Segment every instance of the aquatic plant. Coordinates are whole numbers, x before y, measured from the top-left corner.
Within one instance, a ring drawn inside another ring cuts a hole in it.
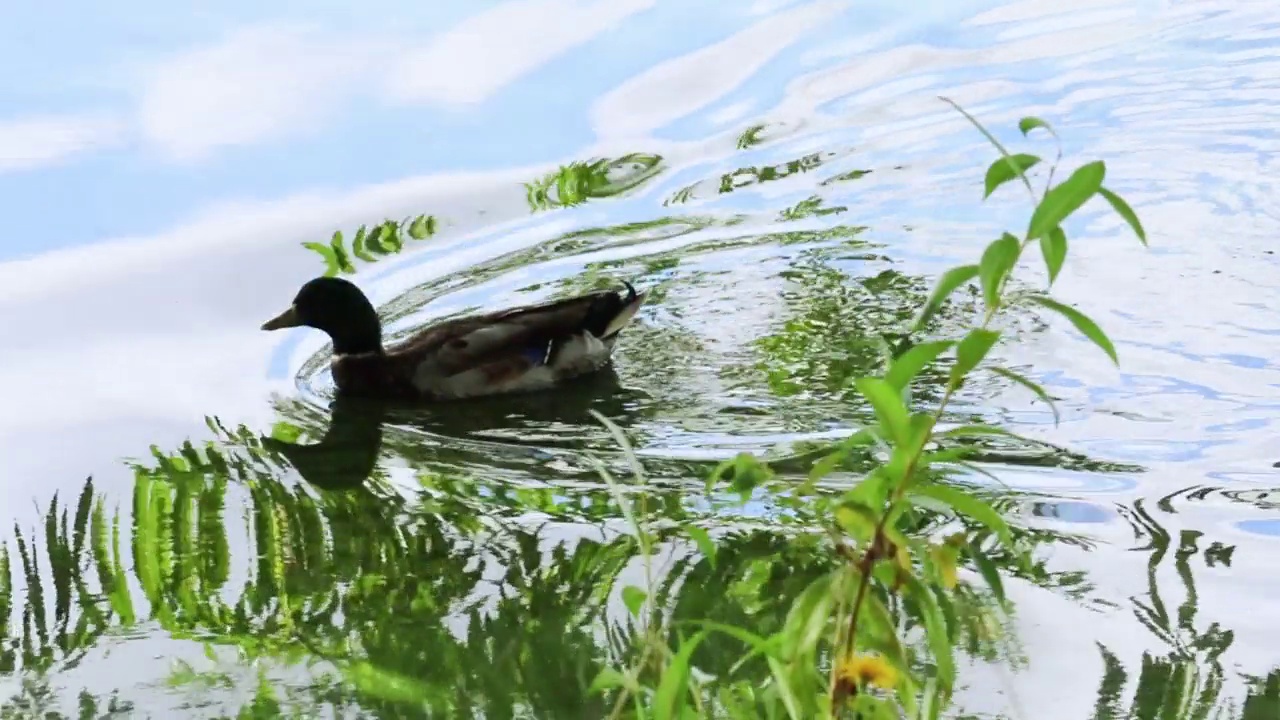
[[[1002,338],[993,321],[1026,304],[1052,309],[1045,293],[1009,289],[1008,278],[1021,253],[1036,241],[1053,282],[1068,253],[1061,222],[1093,195],[1101,194],[1144,236],[1133,210],[1101,188],[1106,169],[1097,162],[1041,194],[1026,234],[993,241],[978,263],[946,272],[933,290],[893,271],[862,280],[868,290],[894,290],[919,313],[877,315],[843,339],[821,334],[835,322],[791,331],[792,349],[762,337],[776,356],[843,340],[845,367],[883,366],[877,377],[824,371],[833,391],[851,386],[873,411],[873,426],[804,459],[813,466],[800,487],[782,479],[782,468],[744,455],[716,467],[710,478],[712,501],[768,499],[794,514],[785,525],[690,508],[685,486],[647,482],[662,463],[632,461],[642,492],[612,478],[603,489],[510,486],[497,479],[421,469],[460,464],[414,435],[367,418],[331,413],[284,408],[271,436],[209,420],[215,442],[188,444],[134,464],[132,513],[125,523],[88,481],[73,514],[53,498],[41,536],[14,528],[15,552],[0,545],[0,673],[22,679],[21,693],[0,704],[0,717],[57,716],[50,676],[82,659],[105,635],[147,623],[170,637],[204,645],[207,662],[177,658],[170,684],[187,692],[230,687],[237,671],[254,664],[259,682],[239,716],[313,717],[338,708],[376,716],[694,717],[936,717],[949,702],[962,652],[990,659],[1005,643],[1003,584],[1013,577],[1079,588],[1078,573],[1049,574],[1033,554],[1037,545],[1070,541],[1055,533],[1013,525],[1020,497],[979,493],[960,474],[994,455],[985,444],[997,439],[1043,445],[942,411],[976,371],[996,372],[1047,397],[1031,380],[990,364],[985,355]],[[1171,618],[1158,596],[1154,564],[1173,555],[1179,576],[1191,591],[1186,535],[1178,547],[1153,517],[1134,515],[1156,546],[1149,593],[1133,609],[1174,651],[1143,659],[1132,701],[1124,702],[1124,669],[1106,647],[1096,720],[1127,715],[1205,717],[1220,708],[1226,672],[1217,660],[1233,637],[1216,626],[1193,628],[1194,591]],[[638,532],[572,542],[514,520],[534,513],[553,522],[587,525],[626,515]],[[422,496],[408,501],[383,487],[377,442],[417,467]],[[1280,697],[1279,670],[1253,682],[1241,709],[1245,720],[1273,717]],[[1025,176],[1041,160],[1003,152],[987,171],[984,194]],[[983,319],[961,333],[942,317],[953,292],[971,286]],[[309,467],[302,453],[278,445],[303,438],[340,437],[346,446]],[[128,704],[80,693],[81,716],[127,716]],[[778,242],[809,242],[829,231],[855,242],[863,228],[844,225],[833,230],[780,232]],[[305,682],[273,685],[262,667],[308,668]],[[232,538],[228,493],[243,495],[244,543]],[[1063,313],[1114,358],[1114,347],[1093,324],[1067,308]],[[607,232],[684,232],[669,221],[652,221]],[[847,277],[818,277],[813,294],[829,297]],[[633,563],[646,564],[644,585],[626,585],[624,570]],[[653,557],[659,547],[691,550],[661,568]],[[875,329],[905,323],[872,354]],[[600,229],[571,233],[554,242],[590,242]],[[668,476],[700,477],[709,466],[692,464]],[[481,607],[479,587],[498,587],[492,607]],[[252,549],[239,578],[233,547]],[[311,485],[290,486],[286,461]],[[611,615],[610,591],[621,599],[627,616]],[[810,314],[838,320],[841,304]],[[1026,119],[1021,129],[1053,131],[1038,120]],[[965,564],[986,582],[986,589],[971,584]],[[502,577],[485,580],[480,570],[496,565]],[[1206,563],[1230,555],[1210,546]],[[449,626],[460,617],[467,622],[462,637]],[[794,215],[819,207],[803,200]],[[605,422],[625,448],[628,438]]]
[[[778,482],[767,465],[746,454],[721,464],[708,482],[708,491],[727,486],[746,503],[762,488],[813,510],[822,520],[817,540],[836,561],[795,595],[783,626],[774,630],[711,621],[671,623],[648,587],[624,586],[620,598],[646,628],[629,663],[601,671],[592,687],[613,696],[611,717],[842,718],[936,720],[949,705],[956,682],[956,648],[964,638],[994,640],[1000,633],[999,614],[1011,611],[993,554],[1001,551],[1017,566],[1030,564],[1029,547],[1017,540],[1004,513],[968,479],[975,473],[991,474],[972,462],[978,449],[964,442],[975,437],[1012,436],[1009,431],[983,422],[940,428],[946,406],[971,376],[988,368],[984,361],[1003,335],[995,322],[1018,308],[1032,306],[1061,315],[1118,365],[1114,344],[1091,318],[1048,294],[1067,259],[1068,239],[1062,224],[1091,199],[1101,195],[1146,245],[1146,232],[1130,205],[1103,184],[1106,172],[1103,161],[1085,163],[1056,185],[1052,180],[1063,153],[1055,130],[1041,118],[1025,117],[1017,124],[1024,137],[1037,130],[1052,136],[1059,149],[1039,194],[1026,173],[1043,161],[1030,153],[1010,153],[979,121],[945,97],[1000,153],[984,174],[984,199],[1007,182],[1021,181],[1035,205],[1022,233],[1005,232],[986,246],[977,262],[952,268],[940,276],[924,304],[901,332],[882,342],[882,373],[853,379],[852,384],[876,418],[815,461],[807,481],[795,487]],[[982,302],[980,318],[959,337],[920,338],[928,323],[953,292],[976,283]],[[652,562],[656,540],[643,513],[644,494],[633,500],[600,465],[641,546],[647,584],[657,582]],[[699,645],[720,634],[741,642],[745,653],[737,667],[717,676],[703,672],[694,658]],[[1049,277],[1045,289],[1009,289],[1009,278],[1031,244],[1037,244]],[[913,396],[913,385],[939,381],[925,369],[944,363],[949,363],[934,402],[922,406]],[[1032,392],[1058,415],[1051,396],[1030,378],[1002,366],[988,369]],[[714,562],[718,547],[705,529],[686,523],[684,533]],[[960,578],[959,567],[966,559],[986,583],[983,592]],[[733,671],[761,660],[768,666],[768,683]],[[953,519],[920,533],[920,516],[942,511]],[[643,484],[644,469],[628,449],[633,475]],[[624,433],[601,415],[597,417],[629,449]],[[849,483],[844,469],[872,465]]]
[[[610,159],[602,158],[586,162],[578,161],[562,166],[538,179],[525,184],[526,198],[531,211],[535,212],[578,205],[590,200],[618,196],[653,178],[663,170],[661,155],[636,152]]]
[[[398,221],[388,219],[371,227],[360,225],[349,240],[345,239],[341,231],[335,231],[328,243],[304,242],[302,246],[319,254],[326,264],[325,275],[352,274],[358,270],[352,258],[368,263],[376,262],[386,256],[401,252],[405,248],[404,236],[417,240],[424,240],[436,234],[438,222],[435,216],[426,214]]]
[[[601,199],[621,195],[652,179],[662,171],[662,156],[648,153],[630,153],[619,157],[572,162],[524,185],[530,211],[536,212],[578,205],[593,199]],[[435,215],[422,214],[397,221],[389,219],[371,226],[360,225],[349,239],[336,230],[328,242],[306,241],[302,246],[318,254],[325,264],[325,276],[357,273],[356,259],[365,263],[374,263],[388,256],[400,253],[407,247],[405,237],[421,241],[436,235],[440,222]]]

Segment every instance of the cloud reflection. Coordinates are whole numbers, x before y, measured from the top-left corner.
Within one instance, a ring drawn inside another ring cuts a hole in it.
[[[146,74],[138,109],[138,121],[143,138],[169,158],[181,161],[200,160],[219,147],[257,142],[289,133],[310,132],[336,111],[338,104],[352,93],[356,82],[387,60],[392,51],[371,38],[346,39],[299,25],[273,24],[240,28],[217,43],[165,59]]]
[[[105,113],[98,114],[31,116],[0,121],[0,172],[26,170],[61,162],[81,153],[117,143],[124,137],[126,126],[118,117]]]

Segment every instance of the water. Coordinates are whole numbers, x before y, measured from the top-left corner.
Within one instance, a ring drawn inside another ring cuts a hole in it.
[[[737,527],[712,568],[678,544],[667,549],[680,613],[769,627],[788,588],[800,587],[823,564],[763,496],[732,522],[702,500],[700,480],[717,461],[745,450],[770,456],[781,474],[803,475],[815,449],[868,418],[846,384],[875,361],[874,336],[915,309],[935,274],[1027,216],[1013,187],[979,202],[989,148],[937,95],[953,97],[1017,147],[1051,156],[1046,139],[1020,140],[1015,119],[1039,114],[1060,128],[1068,163],[1106,159],[1109,183],[1139,209],[1153,243],[1145,251],[1099,206],[1073,225],[1070,258],[1055,291],[1099,320],[1118,345],[1121,370],[1056,319],[1022,317],[996,362],[1033,372],[1060,401],[1062,424],[1026,394],[985,376],[969,387],[952,412],[997,420],[1045,444],[992,451],[993,472],[1022,492],[1022,520],[1047,534],[1042,575],[1012,584],[1023,665],[972,660],[959,701],[968,713],[1042,718],[1149,717],[1184,703],[1254,720],[1280,714],[1274,616],[1280,536],[1276,428],[1280,399],[1279,227],[1280,13],[1264,2],[1092,2],[1070,10],[1046,1],[890,4],[532,0],[441,8],[231,5],[203,13],[154,5],[119,14],[85,8],[73,23],[40,9],[2,23],[0,57],[10,69],[0,90],[0,202],[9,232],[0,269],[0,386],[0,490],[13,582],[7,639],[0,638],[0,688],[13,709],[60,695],[64,712],[125,702],[135,717],[234,715],[257,697],[261,669],[285,706],[407,713],[423,697],[500,718],[519,706],[540,717],[597,717],[601,709],[577,692],[616,648],[619,588],[640,578],[613,501],[588,456],[616,465],[613,442],[587,411],[601,411],[625,429],[653,479],[650,507],[664,516]],[[656,290],[637,324],[625,333],[614,372],[552,399],[529,397],[417,412],[332,407],[322,337],[257,331],[326,260],[300,243],[423,212],[435,218],[435,236],[363,263],[355,276],[399,331],[460,311],[532,301],[628,278]],[[709,650],[705,669],[728,668],[737,651],[727,645]],[[259,439],[271,434],[323,446],[306,452]]]

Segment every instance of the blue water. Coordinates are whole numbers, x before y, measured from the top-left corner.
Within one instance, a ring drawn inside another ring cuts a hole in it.
[[[71,503],[89,475],[109,506],[129,512],[136,474],[121,460],[209,438],[206,416],[264,431],[281,419],[280,397],[324,408],[323,339],[305,332],[268,334],[257,331],[324,262],[300,245],[385,219],[430,212],[440,220],[439,235],[356,273],[378,306],[398,308],[395,330],[468,308],[542,299],[593,272],[628,272],[665,289],[617,360],[628,425],[643,456],[669,462],[769,451],[843,432],[859,417],[837,389],[798,397],[768,383],[762,366],[821,386],[832,369],[806,366],[779,328],[810,318],[863,318],[861,303],[812,278],[812,262],[852,280],[890,270],[921,278],[977,256],[987,240],[1026,221],[1025,199],[1011,186],[982,203],[980,182],[992,150],[938,95],[955,98],[1013,146],[1052,156],[1047,139],[1018,135],[1016,118],[1037,114],[1059,128],[1068,165],[1104,158],[1108,182],[1142,214],[1152,245],[1144,251],[1100,202],[1072,223],[1069,261],[1054,291],[1098,319],[1120,350],[1119,370],[1067,324],[1018,325],[1019,344],[1001,348],[1001,363],[1032,371],[1061,400],[1061,426],[1025,393],[987,382],[967,401],[1024,434],[1098,461],[1138,465],[1141,473],[1093,467],[998,465],[992,469],[1009,486],[1051,496],[1025,512],[1027,522],[1093,539],[1091,549],[1065,544],[1049,553],[1054,571],[1083,571],[1092,587],[1085,598],[1028,583],[1013,585],[1025,667],[1013,673],[977,662],[959,700],[972,711],[1064,720],[1093,717],[1108,650],[1129,673],[1119,706],[1131,707],[1144,654],[1208,667],[1202,639],[1229,628],[1216,703],[1244,702],[1251,678],[1275,671],[1279,552],[1280,254],[1280,10],[1265,2],[1100,0],[1072,8],[1040,0],[941,2],[554,0],[379,3],[224,3],[203,11],[153,3],[69,10],[33,5],[0,13],[0,208],[7,235],[0,247],[0,388],[0,527],[35,528],[54,493]],[[588,421],[555,423],[530,414],[501,428],[432,429],[416,436],[450,467],[532,485],[584,466],[576,451],[609,443]],[[163,714],[185,702],[182,692],[156,689],[176,657],[203,658],[198,644],[146,623],[97,642],[64,676],[66,691],[121,692],[146,711]],[[663,171],[626,194],[534,213],[523,186],[567,163],[634,152],[661,154]],[[828,152],[817,168],[719,193],[722,174],[785,163]],[[574,246],[570,232],[690,215],[716,221],[678,233],[615,231]],[[246,492],[229,491],[226,517],[235,579],[252,575],[251,548],[240,523]],[[825,230],[867,225],[860,241],[777,242],[770,233]],[[784,223],[778,214],[813,195],[845,211]],[[1155,631],[1140,616],[1152,600],[1195,610]],[[794,346],[847,351],[813,324]],[[426,460],[383,457],[396,479]],[[223,713],[254,683],[251,672],[235,681]],[[760,144],[739,149],[739,135],[761,123]],[[857,168],[873,171],[856,181],[822,182]],[[17,692],[17,674],[0,676],[0,696]],[[1019,274],[1040,283],[1038,259]],[[780,338],[768,353],[756,341]]]

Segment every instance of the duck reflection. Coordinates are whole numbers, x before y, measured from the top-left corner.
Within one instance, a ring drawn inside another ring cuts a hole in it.
[[[388,409],[384,403],[348,398],[338,398],[330,406],[331,415],[328,427],[320,441],[312,444],[293,443],[266,436],[261,439],[266,447],[283,455],[304,479],[319,488],[337,490],[359,487],[374,473],[383,444],[383,425]]]
[[[574,384],[553,391],[485,397],[458,403],[438,403],[427,406],[399,405],[389,411],[388,420],[397,425],[426,432],[444,438],[464,439],[470,436],[501,436],[503,440],[521,444],[546,442],[549,433],[581,438],[583,428],[599,428],[599,423],[589,412],[595,410],[624,427],[634,423],[644,405],[645,393],[623,387],[613,368],[606,368]]]
[[[419,456],[405,444],[419,444],[421,449],[481,437],[491,444],[497,435],[502,443],[524,446],[548,444],[580,445],[585,428],[597,428],[599,424],[589,411],[595,410],[624,427],[636,421],[645,394],[623,388],[614,370],[607,368],[573,385],[550,392],[497,396],[456,403],[413,404],[408,402],[339,397],[330,404],[329,424],[321,440],[312,444],[294,443],[263,436],[263,444],[284,456],[306,481],[319,488],[332,490],[351,489],[363,485],[376,471],[389,429],[396,436],[391,451],[399,457]]]

